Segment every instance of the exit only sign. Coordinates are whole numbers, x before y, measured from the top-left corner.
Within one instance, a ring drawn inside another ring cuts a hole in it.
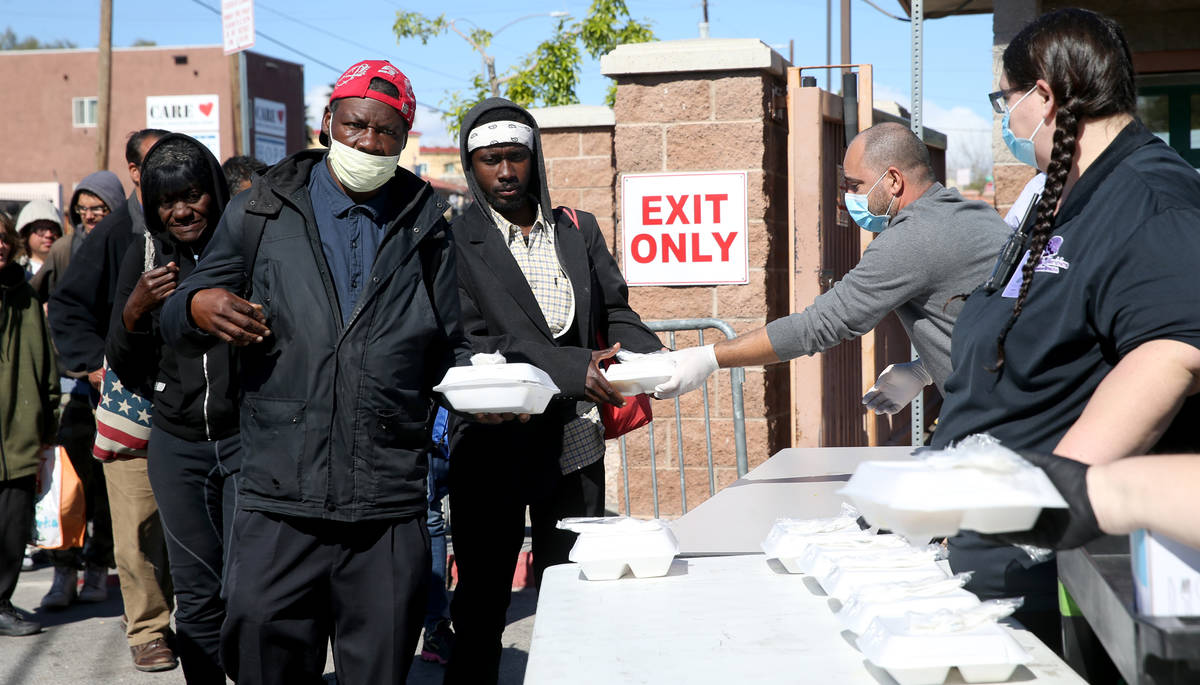
[[[630,286],[748,284],[748,249],[747,172],[737,172],[630,174],[622,176],[622,196],[623,268],[626,281]]]

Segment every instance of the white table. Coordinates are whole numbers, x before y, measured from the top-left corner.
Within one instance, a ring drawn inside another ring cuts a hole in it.
[[[843,499],[837,493],[861,461],[910,459],[912,447],[815,448],[791,448],[783,450],[670,525],[679,542],[681,555],[698,555],[751,554],[761,552],[760,544],[777,518],[818,518],[838,515]]]
[[[776,572],[761,555],[676,559],[668,576],[650,579],[625,578],[617,581],[584,581],[577,565],[555,566],[546,571],[540,593],[525,680],[526,684],[608,685],[633,683],[670,684],[806,683],[839,685],[895,683],[885,672],[869,664],[853,645],[854,635],[841,629],[830,607],[831,600],[810,587],[807,577]],[[1083,685],[1084,681],[1027,631],[1015,630],[1016,639],[1034,655],[1034,662],[1018,669],[1011,680],[1056,685]],[[956,670],[950,683],[961,683]]]

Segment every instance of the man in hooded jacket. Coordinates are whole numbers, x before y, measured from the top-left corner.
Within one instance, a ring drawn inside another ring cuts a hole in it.
[[[624,404],[624,400],[606,381],[597,364],[616,353],[599,340],[639,353],[659,352],[663,345],[627,304],[627,287],[592,214],[552,209],[538,128],[530,113],[508,100],[493,97],[471,109],[461,126],[461,160],[475,203],[454,222],[464,330],[476,352],[500,352],[509,362],[528,362],[547,372],[562,391],[542,413],[524,424],[489,425],[460,422],[451,446],[450,488],[455,558],[459,576],[451,611],[457,637],[445,680],[454,683],[486,683],[497,681],[503,631],[514,571],[524,535],[526,506],[532,523],[533,564],[537,583],[547,566],[566,562],[575,534],[555,529],[558,519],[573,516],[601,516],[604,510],[604,440],[596,403]]]
[[[337,80],[324,116],[321,137],[331,150],[304,150],[280,161],[231,200],[201,261],[164,305],[160,319],[165,340],[181,354],[198,355],[224,340],[240,347],[242,465],[225,575],[226,611],[221,653],[226,672],[241,685],[320,683],[330,637],[339,683],[403,683],[414,655],[424,612],[430,549],[425,521],[427,456],[433,413],[432,388],[452,365],[469,362],[470,350],[461,332],[453,244],[443,213],[447,208],[426,182],[396,165],[411,128],[416,101],[407,78],[388,62],[369,60],[354,65]]]

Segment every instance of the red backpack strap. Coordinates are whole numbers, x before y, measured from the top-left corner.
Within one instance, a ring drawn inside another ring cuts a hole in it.
[[[580,226],[578,219],[576,210],[566,206],[559,206],[557,209],[563,212],[570,220],[573,225],[579,230]]]

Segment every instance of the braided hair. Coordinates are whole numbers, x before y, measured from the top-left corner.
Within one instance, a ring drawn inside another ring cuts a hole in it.
[[[1022,281],[1013,309],[997,340],[997,361],[993,370],[1001,370],[1005,360],[1005,340],[1021,313],[1042,254],[1050,239],[1063,189],[1074,164],[1080,123],[1124,113],[1133,115],[1136,110],[1136,94],[1131,53],[1120,26],[1113,20],[1088,10],[1064,9],[1043,15],[1022,30],[1007,47],[1003,56],[1003,69],[1012,90],[1030,91],[1041,78],[1049,85],[1057,107],[1051,157],[1046,169],[1045,188],[1036,210],[1036,220],[1031,233],[1028,257],[1021,270]]]

